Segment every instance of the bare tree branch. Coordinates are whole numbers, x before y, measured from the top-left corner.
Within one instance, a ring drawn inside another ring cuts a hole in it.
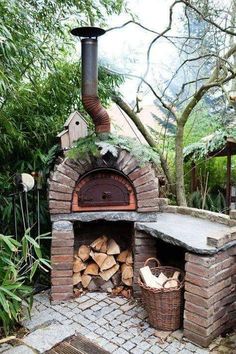
[[[234,36],[236,36],[236,32],[230,30],[226,28],[224,28],[218,24],[214,21],[208,18],[188,0],[182,0],[181,2],[185,4],[188,8],[190,8],[196,12],[203,20],[209,23],[221,31],[231,35]]]
[[[172,182],[172,180],[168,167],[167,162],[152,136],[145,127],[141,121],[137,114],[135,114],[129,105],[120,97],[114,94],[112,97],[112,100],[127,114],[134,123],[138,129],[142,134],[150,146],[159,154],[162,168],[168,181],[168,183],[170,187],[172,193],[175,194],[174,185]]]

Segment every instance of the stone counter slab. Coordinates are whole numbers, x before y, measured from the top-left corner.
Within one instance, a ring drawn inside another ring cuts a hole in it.
[[[192,252],[203,254],[212,254],[216,253],[220,250],[232,246],[236,241],[234,240],[230,242],[229,236],[231,233],[233,228],[219,223],[190,216],[166,213],[157,214],[157,222],[148,222],[146,223],[138,222],[134,225],[137,230],[141,230],[149,234],[166,242],[183,247]],[[208,243],[210,239],[214,241],[214,246],[210,246]],[[228,243],[224,244],[223,240]]]
[[[98,220],[115,221],[121,221],[152,222],[157,220],[157,213],[155,212],[141,213],[133,211],[132,212],[118,211],[114,211],[106,212],[108,211],[100,212],[102,211],[98,212],[82,212],[65,214],[51,215],[51,221],[54,222],[66,220],[67,221],[74,221],[89,222]]]

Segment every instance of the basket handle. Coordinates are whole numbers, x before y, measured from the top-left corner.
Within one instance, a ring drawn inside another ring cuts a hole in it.
[[[144,263],[144,266],[147,266],[150,261],[155,261],[157,263],[157,267],[159,267],[161,265],[160,261],[156,258],[154,257],[150,257],[152,258],[148,258]]]
[[[165,281],[164,282],[162,285],[164,289],[166,284],[166,283],[170,281],[175,280],[177,282],[177,289],[181,286],[181,282],[177,279],[170,278]],[[172,287],[175,288],[176,288],[176,287]]]

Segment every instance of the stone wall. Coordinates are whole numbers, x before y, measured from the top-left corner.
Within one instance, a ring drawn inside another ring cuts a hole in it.
[[[186,252],[185,258],[186,261],[185,268],[186,273],[185,278],[185,300],[184,323],[184,335],[190,340],[202,346],[207,347],[215,337],[236,326],[236,246],[212,256],[202,256]]]

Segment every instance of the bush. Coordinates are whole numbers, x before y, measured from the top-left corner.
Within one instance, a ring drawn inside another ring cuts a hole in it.
[[[33,298],[32,295],[33,293],[32,280],[37,269],[40,268],[47,271],[50,267],[48,261],[42,257],[42,255],[39,243],[41,238],[48,238],[48,234],[41,235],[34,240],[30,235],[30,230],[28,229],[20,242],[15,239],[11,236],[0,235],[0,323],[6,335],[8,334],[13,325],[21,319],[23,306],[30,312],[32,305]]]

